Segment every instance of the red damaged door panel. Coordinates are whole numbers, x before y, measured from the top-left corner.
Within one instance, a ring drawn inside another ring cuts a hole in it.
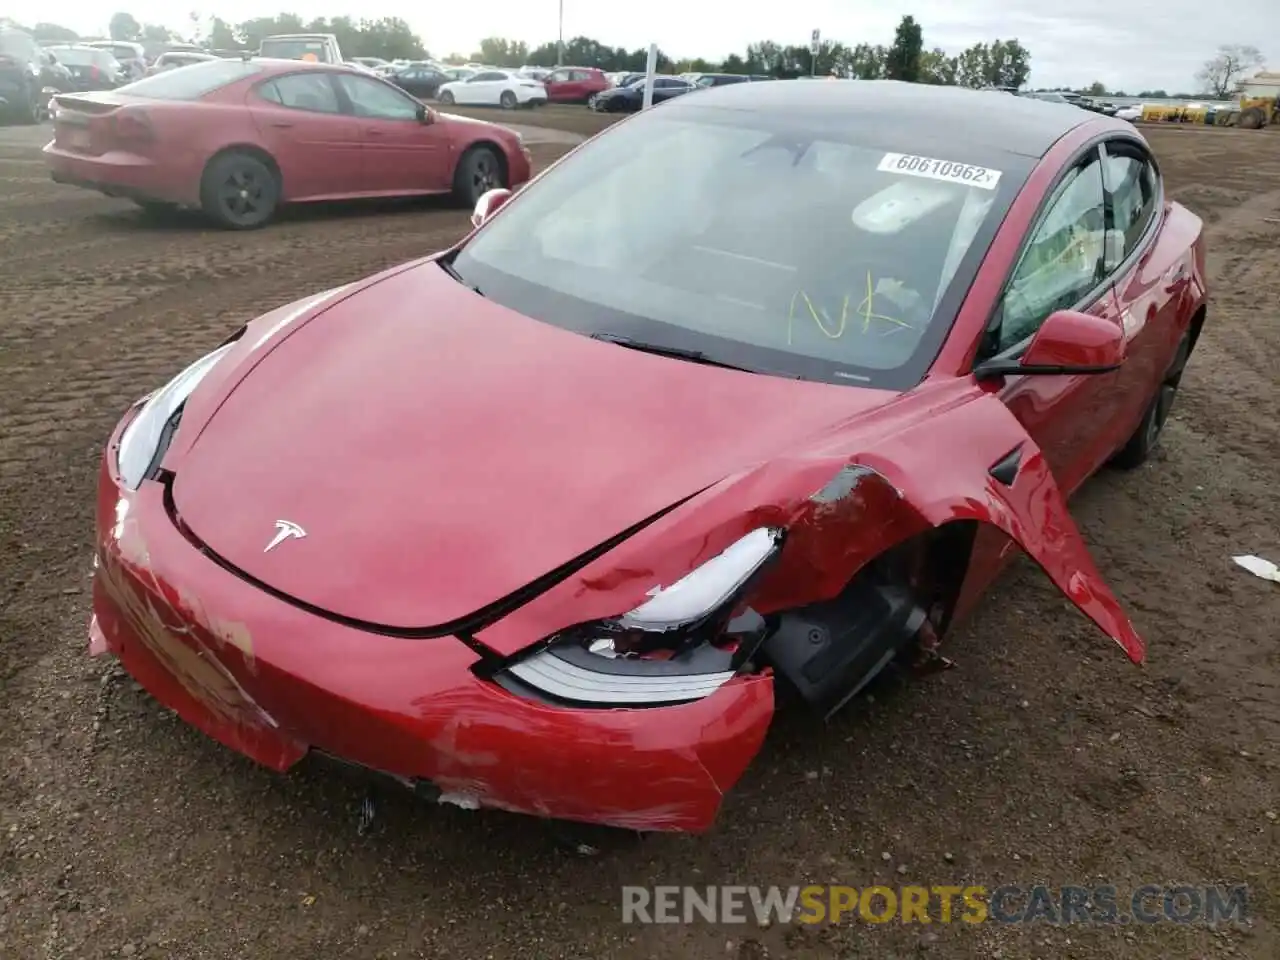
[[[894,487],[903,501],[932,527],[953,520],[977,520],[997,528],[1021,547],[1044,571],[1061,591],[1106,634],[1116,641],[1135,664],[1144,661],[1145,645],[1095,566],[1042,451],[996,395],[983,393],[896,434],[879,439],[874,450],[856,458],[857,462],[875,470]]]

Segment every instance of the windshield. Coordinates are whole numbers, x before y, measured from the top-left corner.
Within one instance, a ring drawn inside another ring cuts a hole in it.
[[[105,70],[118,66],[118,62],[109,51],[97,48],[71,47],[50,47],[49,49],[61,64],[73,66],[96,66]]]
[[[195,63],[180,69],[162,72],[121,87],[119,91],[135,96],[174,101],[194,100],[228,84],[260,72],[261,66],[239,59],[215,59]]]
[[[5,54],[13,57],[24,58],[30,57],[36,45],[32,39],[24,34],[4,31],[0,31],[0,54]]]
[[[643,114],[592,141],[515,198],[459,252],[452,266],[489,298],[531,317],[584,333],[608,333],[699,352],[734,365],[807,378],[906,389],[926,372],[1012,195],[1030,170],[1031,160],[999,153],[979,156],[938,143],[870,144],[875,134],[825,117],[797,118],[741,111],[663,107],[663,113]],[[906,145],[927,156],[908,156]]]
[[[321,39],[268,39],[261,42],[260,55],[264,57],[282,59],[294,59],[299,60],[312,58],[323,61],[327,58],[327,44]]]

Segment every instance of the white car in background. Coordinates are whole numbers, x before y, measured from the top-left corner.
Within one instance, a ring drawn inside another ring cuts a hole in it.
[[[452,104],[478,106],[499,106],[505,109],[546,105],[548,97],[544,85],[537,81],[524,78],[514,72],[502,70],[484,70],[476,73],[464,80],[453,81],[441,85],[437,93],[437,100],[444,104]]]
[[[1129,105],[1118,108],[1114,116],[1118,119],[1133,122],[1140,119],[1142,115],[1143,109],[1143,105]]]

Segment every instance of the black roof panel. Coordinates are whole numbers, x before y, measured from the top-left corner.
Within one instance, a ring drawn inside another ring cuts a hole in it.
[[[985,152],[1011,153],[1034,158],[1042,157],[1058,139],[1097,116],[1071,104],[1047,102],[993,91],[895,81],[800,79],[710,87],[663,104],[662,110],[677,112],[705,108],[775,112],[808,122],[830,119],[833,123],[866,125],[885,133],[893,132],[898,140],[909,143],[915,130],[922,142],[951,142]]]

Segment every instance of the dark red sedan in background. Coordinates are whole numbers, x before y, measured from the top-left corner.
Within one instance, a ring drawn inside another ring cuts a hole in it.
[[[54,180],[132,199],[147,210],[196,206],[225,228],[246,229],[265,225],[283,203],[451,193],[469,207],[488,189],[517,186],[530,178],[530,156],[516,133],[498,125],[441,114],[380,78],[344,66],[279,60],[217,59],[160,73],[112,91],[56,97],[55,137],[43,150]]]
[[[575,67],[562,67],[554,70],[544,78],[543,83],[546,88],[548,103],[586,103],[593,96],[609,89],[611,85],[604,72],[597,68]]]

